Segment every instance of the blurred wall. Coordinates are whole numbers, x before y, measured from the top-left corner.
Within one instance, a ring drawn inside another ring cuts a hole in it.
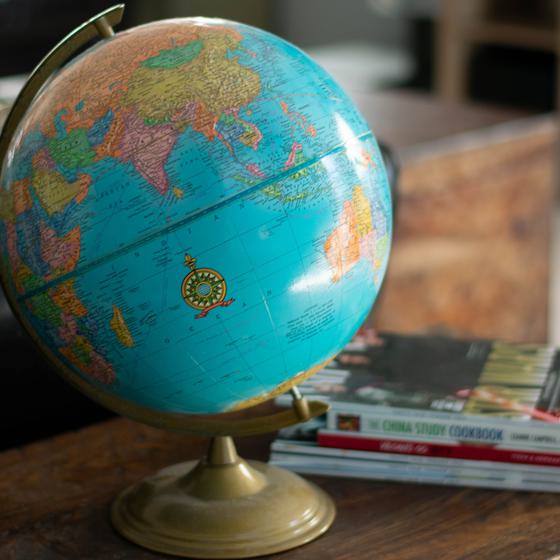
[[[302,47],[349,41],[366,41],[390,47],[403,47],[407,40],[408,21],[394,16],[391,11],[383,10],[383,2],[368,0],[279,0],[274,3],[274,12],[276,29],[279,34]]]
[[[135,24],[166,18],[193,16],[218,17],[238,21],[267,29],[271,29],[274,3],[268,0],[171,0],[135,0],[132,18]]]

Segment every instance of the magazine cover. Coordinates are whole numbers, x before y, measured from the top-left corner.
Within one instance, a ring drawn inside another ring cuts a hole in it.
[[[398,408],[508,419],[539,420],[545,422],[558,422],[560,418],[560,391],[559,380],[560,356],[557,349],[536,345],[517,345],[494,341],[454,339],[442,336],[410,336],[391,334],[377,334],[369,330],[361,333],[337,358],[333,366],[351,372],[345,378],[342,386],[332,386],[332,402],[340,402]],[[328,392],[328,387],[324,386],[320,392]]]
[[[282,430],[271,448],[271,463],[302,473],[355,478],[554,492],[560,492],[560,447],[558,350],[544,346],[521,346],[490,341],[466,341],[437,336],[376,335],[368,330],[350,344],[333,363],[299,387],[306,397],[330,401],[331,409],[326,416]],[[281,397],[276,401],[287,406],[291,400]]]
[[[538,345],[517,345],[485,340],[460,340],[442,336],[411,336],[391,334],[376,335],[373,331],[363,331],[328,367],[302,384],[299,389],[307,397],[328,401],[332,406],[326,418],[328,431],[369,435],[378,438],[411,440],[420,442],[482,444],[514,450],[539,450],[552,453],[560,450],[559,402],[560,396],[559,371],[560,357],[557,349]],[[280,404],[289,405],[290,399],[283,396],[276,400]],[[333,439],[325,438],[322,444],[333,445]]]

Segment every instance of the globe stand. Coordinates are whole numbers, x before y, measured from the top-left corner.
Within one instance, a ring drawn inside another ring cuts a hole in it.
[[[227,434],[212,437],[206,456],[199,461],[190,461],[168,467],[128,488],[117,497],[112,506],[111,519],[116,530],[130,540],[149,549],[174,555],[201,558],[246,558],[279,552],[305,544],[323,534],[331,525],[335,516],[335,507],[329,496],[316,486],[293,473],[258,461],[245,461],[238,456],[232,437]],[[262,432],[303,421],[326,412],[328,405],[304,399],[297,388],[291,388],[293,410],[229,424],[229,431],[245,434]],[[223,430],[223,424],[212,424],[215,431]]]
[[[307,543],[328,530],[335,516],[335,507],[328,495],[316,486],[293,473],[256,461],[246,461],[238,457],[232,438],[228,436],[213,437],[205,458],[168,467],[125,490],[113,503],[111,518],[114,526],[125,537],[142,546],[160,552],[182,556],[201,558],[247,558],[286,550]]]
[[[232,421],[170,413],[159,414],[100,390],[72,373],[43,345],[17,307],[9,290],[5,291],[13,310],[32,337],[66,380],[91,398],[119,413],[150,425],[181,432],[213,436],[206,457],[198,462],[186,462],[166,468],[129,488],[119,495],[112,506],[111,519],[118,532],[139,545],[164,553],[201,558],[245,558],[287,550],[311,541],[326,531],[334,520],[335,508],[331,500],[322,490],[293,473],[256,461],[246,461],[238,457],[231,436],[254,435],[274,431],[325,413],[329,406],[317,401],[306,402],[295,388],[291,390],[294,397],[292,409],[262,417]],[[4,160],[18,124],[38,92],[52,74],[83,46],[97,36],[110,41],[113,34],[112,26],[120,22],[125,6],[121,4],[108,9],[89,20],[69,34],[50,51],[28,78],[5,121],[0,138],[0,163]],[[309,377],[325,364],[321,364],[304,373]]]

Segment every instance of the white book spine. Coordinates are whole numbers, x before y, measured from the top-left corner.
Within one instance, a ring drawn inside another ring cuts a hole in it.
[[[537,477],[520,477],[515,473],[505,473],[504,477],[488,476],[484,473],[473,473],[468,474],[452,473],[424,473],[419,470],[398,470],[394,468],[381,470],[367,469],[353,469],[343,462],[336,464],[325,461],[320,461],[312,464],[285,460],[284,454],[272,454],[270,463],[302,474],[330,476],[373,480],[460,486],[496,489],[504,489],[525,491],[560,492],[560,481],[548,480],[541,480]]]
[[[332,404],[327,416],[327,430],[340,430],[340,422],[353,423],[354,431],[348,429],[347,433],[366,434],[379,437],[440,443],[482,443],[516,448],[549,450],[558,452],[560,448],[560,423],[553,423],[531,420],[497,420],[459,414],[437,413],[387,407],[375,407],[337,402]]]

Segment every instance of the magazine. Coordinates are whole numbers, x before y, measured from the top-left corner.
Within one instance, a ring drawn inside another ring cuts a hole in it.
[[[373,335],[368,332],[349,344],[330,366],[299,386],[305,397],[329,401],[331,407],[327,415],[327,430],[371,435],[376,438],[446,444],[482,444],[513,449],[536,450],[552,452],[560,450],[560,352],[550,346],[509,344],[501,342],[478,340],[459,340],[441,336],[410,336],[390,334]],[[288,404],[287,398],[278,399],[279,404]]]

